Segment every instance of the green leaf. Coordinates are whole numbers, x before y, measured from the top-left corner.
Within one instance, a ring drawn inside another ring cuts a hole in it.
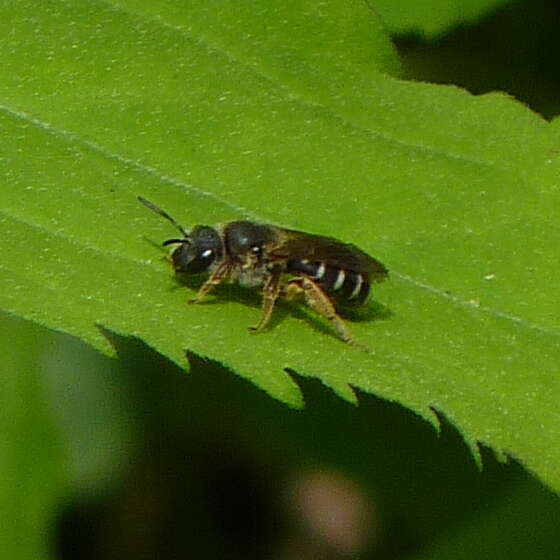
[[[413,0],[367,0],[373,9],[378,13],[392,34],[416,33],[432,39],[446,32],[452,27],[460,25],[471,24],[481,19],[496,10],[511,3],[511,0],[443,0],[432,0],[428,2],[420,2]]]
[[[109,4],[76,2],[6,3],[12,32],[3,36],[0,84],[2,145],[0,159],[5,185],[0,191],[2,262],[0,266],[0,306],[9,311],[75,335],[105,351],[112,351],[98,326],[138,337],[182,365],[185,349],[219,361],[285,402],[300,406],[302,396],[285,369],[319,378],[346,399],[354,400],[352,386],[402,403],[436,424],[433,408],[448,416],[475,451],[478,440],[518,458],[552,487],[560,487],[557,402],[559,397],[558,266],[558,121],[549,124],[502,93],[476,97],[456,88],[400,81],[393,50],[370,10],[362,2],[319,3],[224,2],[215,10],[203,2],[192,2],[181,11],[174,2],[119,2]],[[187,226],[247,217],[352,241],[383,261],[392,272],[392,281],[376,288],[370,316],[349,326],[357,339],[376,348],[373,356],[344,344],[307,312],[282,305],[269,332],[255,337],[246,330],[259,316],[259,294],[224,288],[204,306],[186,306],[197,285],[178,286],[157,244],[176,233],[170,225],[138,204],[136,195],[151,199]]]
[[[0,496],[0,552],[2,557],[35,560],[50,558],[46,536],[53,521],[53,511],[64,490],[66,461],[62,449],[60,434],[52,412],[46,404],[45,389],[40,369],[35,365],[44,358],[48,348],[38,334],[40,330],[36,325],[32,329],[27,322],[1,315],[0,316],[0,354],[1,358],[0,395]]]

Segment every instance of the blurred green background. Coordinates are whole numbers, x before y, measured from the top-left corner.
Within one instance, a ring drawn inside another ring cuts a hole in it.
[[[190,355],[191,371],[189,376],[136,340],[105,333],[118,352],[118,359],[106,358],[75,339],[2,314],[0,318],[2,357],[0,424],[0,552],[3,558],[111,559],[116,558],[287,558],[555,558],[560,551],[556,531],[560,517],[559,501],[510,458],[500,463],[489,449],[481,449],[481,471],[451,424],[443,417],[441,433],[401,406],[359,393],[360,407],[348,405],[318,383],[298,378],[306,401],[305,411],[291,410],[217,364]],[[559,114],[560,74],[558,70],[560,6],[554,1],[511,2],[475,25],[462,26],[429,40],[414,34],[394,37],[408,79],[459,85],[474,93],[503,89],[549,119]]]
[[[431,41],[424,40],[417,35],[397,36],[395,41],[405,69],[406,78],[444,84],[455,84],[475,94],[497,91],[507,92],[546,118],[554,118],[560,111],[560,76],[558,58],[560,51],[560,6],[553,0],[518,1],[508,3],[502,8],[495,11],[477,25],[460,26],[450,32]]]

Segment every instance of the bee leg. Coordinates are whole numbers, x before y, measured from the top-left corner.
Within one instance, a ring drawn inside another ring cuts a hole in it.
[[[355,341],[342,318],[338,315],[334,306],[330,299],[320,287],[314,281],[307,277],[301,277],[291,281],[286,292],[287,296],[294,295],[299,291],[303,291],[306,303],[317,313],[329,321],[341,339],[348,344],[370,351],[367,347]]]
[[[280,292],[280,283],[282,272],[281,268],[276,268],[271,271],[264,284],[263,291],[263,298],[261,316],[258,323],[255,327],[250,327],[250,331],[255,334],[263,331],[271,318],[275,303],[279,296]]]
[[[280,294],[281,297],[287,301],[293,301],[299,298],[304,295],[304,291],[300,284],[302,279],[298,277],[298,278],[290,280],[283,288]]]
[[[198,303],[219,284],[227,279],[231,272],[231,265],[228,263],[223,263],[214,270],[210,276],[201,287],[195,297],[188,301],[190,304],[194,304]]]

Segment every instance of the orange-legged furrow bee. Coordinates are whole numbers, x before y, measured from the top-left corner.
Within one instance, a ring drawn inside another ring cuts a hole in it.
[[[301,295],[308,306],[330,322],[342,340],[351,344],[356,344],[344,322],[336,309],[363,305],[367,299],[372,283],[383,281],[389,273],[384,265],[355,246],[332,238],[244,220],[231,222],[219,227],[197,225],[189,232],[165,211],[143,198],[138,196],[139,201],[153,211],[171,222],[181,233],[183,237],[166,240],[163,245],[177,245],[171,256],[175,271],[189,274],[206,273],[210,275],[191,302],[197,303],[216,286],[225,281],[236,282],[243,286],[260,288],[263,294],[262,311],[258,324],[250,330],[257,332],[262,331],[268,323],[278,298],[292,299]]]

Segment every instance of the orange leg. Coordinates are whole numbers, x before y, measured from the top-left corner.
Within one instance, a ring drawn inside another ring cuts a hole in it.
[[[195,297],[188,302],[194,304],[198,303],[219,284],[226,280],[230,275],[232,268],[229,263],[221,263],[214,271],[201,287]]]
[[[271,271],[265,282],[263,289],[263,299],[261,316],[257,325],[250,328],[251,332],[256,333],[262,332],[270,320],[275,304],[280,292],[280,283],[282,272],[280,268]]]
[[[290,281],[286,287],[285,296],[288,299],[292,299],[300,293],[303,293],[306,304],[321,316],[327,319],[331,324],[341,339],[348,344],[355,346],[367,351],[371,351],[367,347],[355,341],[343,320],[337,313],[335,308],[329,297],[325,293],[314,281],[307,277],[300,277]]]

